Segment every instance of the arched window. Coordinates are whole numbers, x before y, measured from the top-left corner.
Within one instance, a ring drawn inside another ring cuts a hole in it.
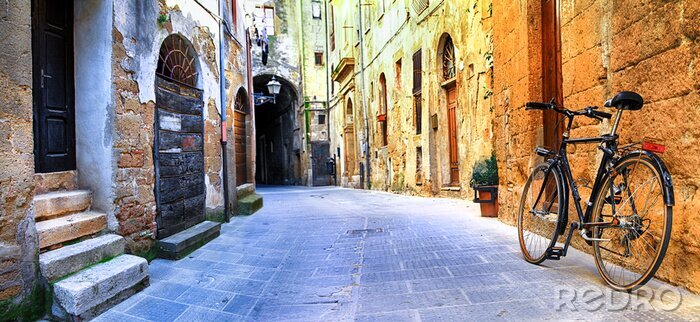
[[[234,103],[234,111],[237,111],[246,114],[248,113],[248,104],[246,95],[244,90],[242,89],[240,90],[239,90],[235,98]]]
[[[387,111],[388,102],[387,97],[387,93],[386,78],[384,73],[381,73],[379,80],[379,113],[378,120],[380,123],[382,142],[382,146],[387,146],[388,142]]]
[[[447,34],[442,50],[442,72],[443,80],[450,80],[456,76],[456,66],[455,51],[453,42],[450,36]]]
[[[196,53],[189,42],[178,34],[171,34],[163,42],[160,49],[156,74],[163,78],[193,87],[196,87],[197,77],[198,73],[196,63]]]
[[[347,104],[346,107],[345,115],[346,123],[352,123],[353,121],[353,108],[352,101],[349,99]]]

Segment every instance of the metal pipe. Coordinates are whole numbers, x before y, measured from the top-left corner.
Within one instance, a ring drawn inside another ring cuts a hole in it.
[[[230,222],[230,204],[228,178],[228,165],[227,142],[227,125],[226,114],[227,110],[225,84],[226,86],[224,55],[224,24],[223,19],[218,19],[219,29],[219,70],[220,92],[221,110],[220,114],[221,118],[221,139],[222,155],[223,179],[224,201],[224,215],[226,222]],[[223,11],[222,6],[225,4],[220,0],[218,2],[218,14],[221,18]]]
[[[325,50],[326,52],[325,57],[326,79],[326,104],[325,102],[326,115],[327,135],[329,144],[331,142],[330,107],[330,82],[332,82],[330,71],[328,64],[330,60],[330,55],[328,41],[328,8],[327,4],[328,0],[324,0],[324,21],[325,39]]]
[[[369,126],[367,108],[365,89],[364,62],[363,37],[362,14],[362,1],[358,0],[358,23],[359,29],[358,33],[359,37],[360,64],[361,84],[361,89],[362,101],[365,125],[365,152],[366,174],[367,190],[371,189],[370,161],[369,130]]]

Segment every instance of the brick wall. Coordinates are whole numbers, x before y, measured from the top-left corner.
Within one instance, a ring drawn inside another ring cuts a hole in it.
[[[604,100],[623,90],[637,91],[647,102],[641,111],[625,112],[619,130],[622,143],[639,141],[646,137],[656,138],[668,147],[663,157],[673,177],[676,197],[673,235],[666,258],[656,276],[700,292],[700,272],[696,268],[700,258],[700,230],[693,223],[699,218],[700,202],[695,196],[700,178],[698,139],[700,135],[700,77],[696,69],[700,40],[700,4],[696,1],[624,1],[602,0],[581,1],[561,0],[562,59],[564,103],[568,108],[582,108],[588,105],[602,105]],[[532,147],[542,143],[541,113],[523,111],[527,100],[541,100],[540,13],[539,1],[520,2],[507,0],[494,2],[495,84],[496,94],[494,127],[496,135],[496,149],[499,162],[501,220],[514,224],[522,187],[530,168],[536,161],[532,156]],[[574,178],[594,179],[597,153],[594,146],[580,146],[570,150]],[[593,136],[610,131],[610,124],[585,120],[576,124],[571,137]],[[589,249],[579,242],[576,247]],[[583,196],[586,200],[588,191],[584,189]]]

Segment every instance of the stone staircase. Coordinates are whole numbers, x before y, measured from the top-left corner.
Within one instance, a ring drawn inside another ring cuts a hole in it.
[[[148,285],[148,262],[140,257],[124,254],[125,242],[123,237],[105,232],[107,221],[106,214],[91,210],[92,192],[77,189],[77,171],[35,174],[36,194],[34,198],[36,224],[41,252],[39,256],[39,263],[42,279],[51,290],[53,295],[53,302],[51,310],[52,318],[64,320],[89,319],[94,317],[139,291]]]

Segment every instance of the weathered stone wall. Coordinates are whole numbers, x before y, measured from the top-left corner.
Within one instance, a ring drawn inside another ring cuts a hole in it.
[[[31,294],[37,290],[36,277],[36,268],[38,245],[33,213],[34,177],[33,136],[31,22],[31,10],[30,1],[13,1],[0,3],[0,39],[3,39],[3,45],[0,49],[0,169],[0,219],[0,317],[13,319],[25,316],[32,310],[41,311],[32,307]]]
[[[589,105],[602,105],[603,101],[622,90],[636,91],[644,97],[646,103],[641,111],[624,112],[618,133],[622,143],[638,142],[647,137],[655,138],[668,148],[662,156],[673,177],[676,199],[673,234],[669,249],[657,277],[682,285],[696,292],[700,291],[700,272],[696,268],[700,260],[700,230],[693,224],[699,217],[700,201],[695,199],[700,173],[697,168],[700,149],[698,145],[700,112],[700,79],[696,68],[700,44],[700,4],[696,1],[624,1],[602,0],[580,1],[561,0],[562,59],[564,104],[570,108],[582,108]],[[494,1],[495,85],[495,141],[500,173],[500,218],[509,223],[514,223],[522,187],[530,169],[538,160],[532,156],[532,147],[542,144],[542,113],[523,111],[527,100],[541,100],[540,12],[539,1]],[[569,150],[574,178],[594,179],[599,154],[594,146],[579,146]],[[576,124],[571,137],[592,136],[609,132],[612,125],[607,121],[601,124],[586,120]],[[587,201],[589,189],[582,189],[583,198]],[[590,249],[583,244],[577,243],[577,248]]]
[[[129,251],[136,253],[142,253],[150,249],[155,236],[156,222],[155,184],[153,155],[154,134],[155,82],[158,54],[162,41],[171,33],[178,33],[191,42],[198,56],[199,79],[196,86],[204,91],[204,141],[206,202],[207,212],[221,212],[223,207],[223,175],[221,145],[221,104],[220,100],[218,56],[219,33],[217,21],[195,2],[174,0],[155,2],[128,1],[114,3],[115,20],[113,54],[113,75],[116,105],[114,150],[117,157],[115,210],[119,225],[118,232],[127,238]],[[245,59],[240,44],[229,45],[225,49],[227,62],[226,75],[230,77],[226,88],[227,108],[232,108],[233,98],[238,88],[247,86],[245,82]],[[240,16],[232,31],[238,42],[245,36]],[[168,18],[162,24],[157,21],[162,12]],[[231,22],[231,14],[227,10],[223,17]],[[229,176],[235,177],[234,170],[229,166]],[[207,9],[217,12],[216,6]]]
[[[369,128],[370,146],[369,157],[372,188],[423,195],[437,195],[466,197],[470,195],[469,181],[474,163],[491,153],[491,108],[492,90],[491,67],[492,58],[491,39],[491,1],[455,1],[431,1],[429,7],[417,13],[408,2],[385,2],[385,8],[377,0],[370,6],[362,6],[364,73],[364,90]],[[365,130],[359,40],[356,31],[358,27],[358,3],[351,1],[333,1],[334,22],[336,49],[330,52],[329,63],[336,68],[343,57],[354,57],[354,91],[342,92],[346,85],[336,82],[332,100],[332,125],[345,127],[344,109],[348,98],[352,99],[355,111],[353,123],[358,160],[367,160],[363,146]],[[457,88],[456,131],[458,145],[459,173],[460,184],[449,191],[445,189],[450,185],[448,124],[446,94],[442,74],[442,45],[448,34],[453,39],[456,53],[456,76],[454,80]],[[413,72],[413,53],[422,49],[422,132],[416,135],[412,90]],[[386,77],[387,97],[387,145],[383,144],[380,105],[380,74]],[[340,130],[332,130],[332,152],[338,147],[345,150]],[[431,128],[430,117],[437,116],[438,124],[436,131]],[[343,182],[352,182],[351,174],[347,174]]]

